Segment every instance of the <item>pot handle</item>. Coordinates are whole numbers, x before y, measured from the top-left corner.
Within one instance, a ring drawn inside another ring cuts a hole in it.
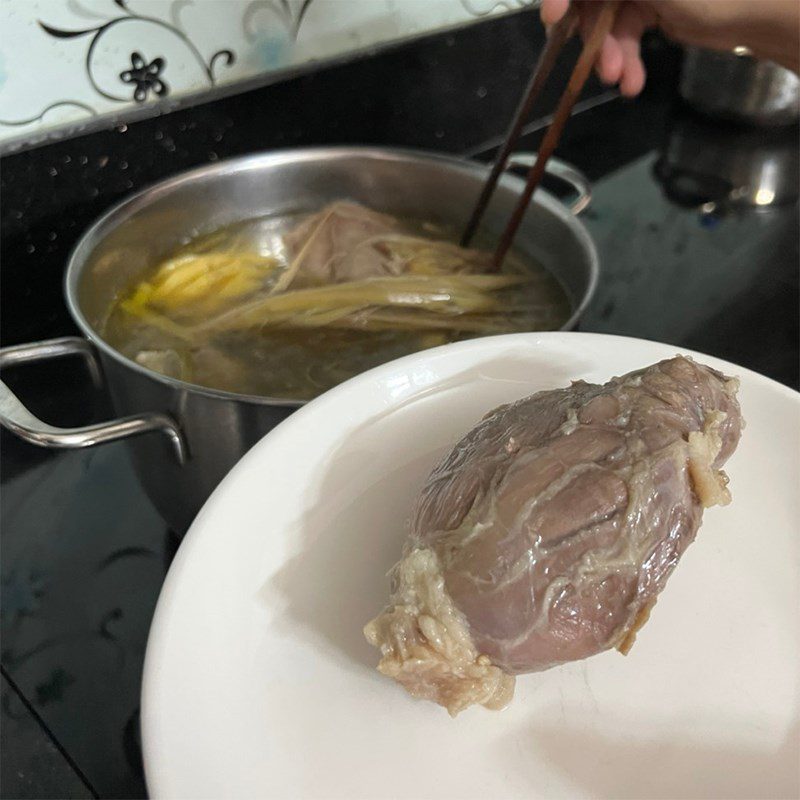
[[[83,448],[154,431],[158,431],[168,436],[179,464],[185,463],[187,455],[184,439],[175,421],[164,413],[151,412],[124,417],[106,422],[71,428],[61,428],[49,425],[32,414],[4,382],[0,380],[0,424],[31,444],[44,447],[67,448]],[[102,386],[101,370],[93,347],[87,340],[77,337],[64,337],[35,343],[12,346],[0,349],[0,368],[71,355],[80,355],[86,360],[93,382],[98,387]]]
[[[555,157],[549,157],[546,166],[546,174],[556,178],[570,185],[576,194],[576,198],[569,204],[569,209],[574,215],[578,215],[588,207],[591,201],[592,195],[591,185],[587,177],[575,167]],[[529,152],[516,152],[511,154],[506,167],[506,171],[517,169],[528,171],[535,163],[538,154]]]

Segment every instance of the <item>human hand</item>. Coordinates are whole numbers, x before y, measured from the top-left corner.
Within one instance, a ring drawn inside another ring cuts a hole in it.
[[[607,36],[597,60],[596,69],[601,80],[609,84],[619,84],[622,95],[635,96],[643,89],[646,76],[640,53],[640,41],[645,29],[658,27],[670,38],[680,43],[713,49],[730,51],[739,46],[745,46],[758,57],[771,59],[796,72],[800,65],[800,3],[795,0],[626,0],[620,9],[611,33]],[[596,0],[576,0],[582,35],[585,39],[593,26],[602,4]],[[564,17],[571,0],[542,0],[541,19],[548,27]]]

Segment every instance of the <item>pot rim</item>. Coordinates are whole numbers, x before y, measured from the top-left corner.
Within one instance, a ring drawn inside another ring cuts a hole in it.
[[[172,192],[176,187],[216,175],[259,169],[267,166],[302,161],[329,160],[357,156],[381,160],[415,160],[442,164],[451,168],[476,175],[487,173],[491,165],[463,157],[415,148],[376,147],[352,145],[337,145],[272,150],[230,158],[184,171],[150,185],[116,203],[93,222],[83,233],[70,252],[64,278],[64,293],[68,311],[83,335],[101,352],[123,366],[172,389],[191,392],[216,399],[262,405],[300,408],[310,401],[252,395],[211,388],[163,375],[141,365],[124,355],[105,341],[84,316],[79,304],[77,294],[80,276],[96,243],[134,212],[150,204],[152,200]],[[586,253],[589,261],[589,278],[587,287],[568,319],[559,330],[569,331],[582,315],[595,293],[599,275],[599,258],[594,241],[583,224],[559,201],[547,191],[538,189],[530,204],[541,205],[557,215],[571,229]],[[510,184],[521,193],[525,181],[507,172],[500,181]]]

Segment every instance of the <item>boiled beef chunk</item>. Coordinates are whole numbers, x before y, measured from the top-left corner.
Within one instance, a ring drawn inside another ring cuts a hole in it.
[[[614,648],[627,653],[677,563],[700,526],[704,507],[730,502],[723,465],[736,448],[742,426],[735,380],[685,357],[677,357],[598,385],[577,381],[568,388],[546,391],[492,411],[452,449],[431,474],[417,501],[403,558],[394,570],[389,606],[364,628],[367,639],[381,651],[379,670],[402,684],[413,696],[434,700],[454,714],[475,703],[491,708],[503,707],[513,695],[514,675],[542,670]]]

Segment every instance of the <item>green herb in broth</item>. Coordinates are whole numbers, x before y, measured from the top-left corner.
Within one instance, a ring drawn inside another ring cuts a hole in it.
[[[239,393],[302,400],[311,398],[355,374],[405,354],[477,335],[560,328],[569,314],[569,304],[559,284],[548,271],[511,251],[500,274],[491,274],[489,252],[463,249],[445,240],[455,232],[438,229],[433,239],[429,221],[394,218],[348,202],[336,202],[312,216],[253,219],[191,240],[126,291],[111,311],[103,334],[122,353],[150,369],[197,384]]]

